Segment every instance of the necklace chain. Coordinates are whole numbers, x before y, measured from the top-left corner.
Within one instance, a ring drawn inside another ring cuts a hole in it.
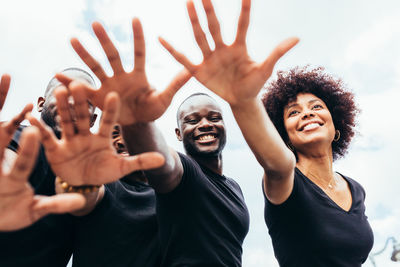
[[[333,189],[333,187],[332,183],[334,180],[334,173],[333,175],[327,186],[327,188],[332,189]],[[318,177],[310,173],[309,174],[310,176],[316,179],[320,182],[324,180],[322,179],[321,179]]]

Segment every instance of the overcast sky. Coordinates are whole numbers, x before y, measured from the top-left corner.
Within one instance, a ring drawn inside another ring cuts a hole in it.
[[[400,7],[399,1],[345,0],[330,1],[326,0],[280,1],[253,0],[250,28],[247,40],[250,54],[257,61],[263,60],[278,42],[290,36],[298,36],[302,41],[278,63],[275,70],[285,70],[298,65],[324,66],[331,75],[342,78],[349,88],[355,92],[357,101],[362,112],[359,118],[358,133],[347,156],[334,164],[336,170],[355,179],[363,185],[367,194],[366,203],[368,216],[375,235],[374,251],[381,249],[387,237],[393,236],[400,241],[400,194],[399,159],[400,143],[399,139],[400,123],[399,115],[400,83]],[[105,63],[105,58],[90,28],[91,21],[98,20],[103,22],[117,45],[127,70],[132,68],[133,57],[131,19],[136,16],[140,18],[144,27],[147,49],[147,70],[150,83],[161,91],[181,68],[166,52],[156,40],[161,35],[196,62],[202,60],[193,38],[185,8],[185,0],[73,0],[65,1],[43,0],[30,1],[26,0],[12,1],[0,0],[0,74],[9,73],[12,77],[12,86],[0,119],[7,120],[29,102],[36,104],[36,98],[43,93],[48,82],[55,72],[71,66],[85,68],[68,43],[72,36],[78,37],[101,62]],[[224,154],[224,171],[226,175],[235,178],[242,187],[251,215],[250,231],[244,243],[243,266],[278,266],[273,254],[271,243],[263,217],[263,200],[261,188],[262,171],[246,145],[228,107],[222,100],[218,99],[223,107],[228,135],[228,142]],[[182,146],[174,136],[176,106],[187,96],[198,91],[208,92],[192,79],[176,96],[170,108],[158,123],[170,145],[182,152]],[[234,39],[241,0],[215,0],[214,4],[221,23],[224,40],[230,42]],[[377,266],[399,266],[389,261],[390,249],[376,258]],[[204,26],[204,13],[199,13]],[[196,6],[200,7],[200,1],[195,1]],[[368,260],[364,266],[372,266]]]

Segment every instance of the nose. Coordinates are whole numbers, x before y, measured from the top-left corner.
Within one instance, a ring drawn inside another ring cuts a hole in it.
[[[316,116],[315,115],[313,111],[312,110],[308,110],[304,112],[302,116],[303,121],[305,119],[311,118]]]
[[[212,129],[213,128],[213,124],[206,118],[203,118],[202,120],[201,118],[198,129],[203,131],[207,131]]]

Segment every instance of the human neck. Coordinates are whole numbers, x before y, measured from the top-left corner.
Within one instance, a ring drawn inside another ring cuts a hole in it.
[[[333,168],[332,164],[333,158],[331,154],[320,155],[318,156],[313,155],[309,156],[303,155],[298,153],[298,161],[295,166],[305,175],[314,182],[324,188],[330,188],[334,187],[335,183]]]
[[[199,155],[190,155],[196,162],[210,170],[215,173],[222,175],[222,154],[217,154],[219,155],[203,155],[205,156]]]

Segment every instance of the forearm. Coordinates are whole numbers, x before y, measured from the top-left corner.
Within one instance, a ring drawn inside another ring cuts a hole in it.
[[[145,172],[146,177],[157,192],[168,192],[175,188],[179,183],[182,176],[182,167],[177,154],[174,150],[170,149],[166,143],[164,138],[153,122],[149,122],[147,123],[138,123],[127,126],[122,126],[122,130],[124,141],[130,154],[133,155],[139,154],[145,152],[149,152],[153,151],[161,153],[165,159],[164,165],[157,169],[149,170]]]
[[[231,106],[232,111],[237,122],[247,143],[262,167],[263,167],[268,178],[273,177],[278,177],[286,176],[293,171],[296,162],[293,154],[286,146],[266,112],[260,100],[255,98],[254,101],[248,102],[244,105],[238,106]]]

